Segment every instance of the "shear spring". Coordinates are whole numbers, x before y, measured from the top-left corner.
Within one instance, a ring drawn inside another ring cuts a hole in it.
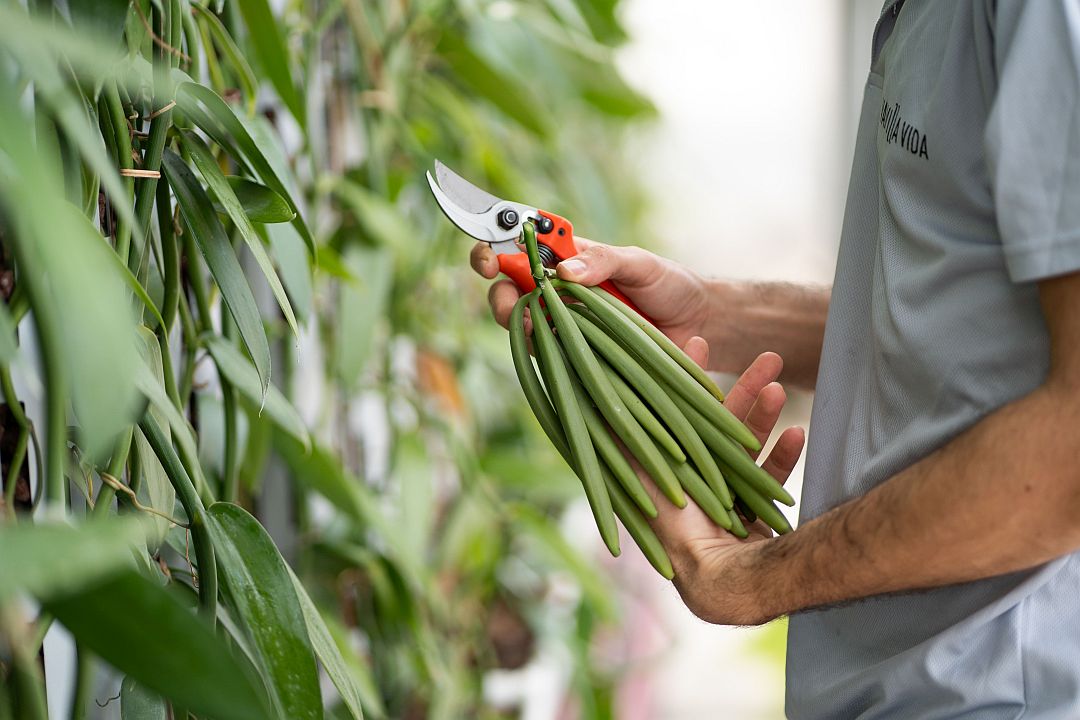
[[[553,268],[557,265],[558,260],[553,250],[542,243],[538,243],[537,250],[543,265],[549,268]]]

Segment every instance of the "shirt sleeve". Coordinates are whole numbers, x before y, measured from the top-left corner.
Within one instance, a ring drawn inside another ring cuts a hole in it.
[[[985,136],[990,180],[1009,274],[1014,282],[1028,282],[1080,270],[1080,71],[1080,0],[998,0],[994,25],[994,49],[997,90],[990,107]]]

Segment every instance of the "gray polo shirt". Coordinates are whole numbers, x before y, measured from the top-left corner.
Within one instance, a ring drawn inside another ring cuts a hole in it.
[[[1037,280],[1080,269],[1080,0],[908,0],[897,10],[889,0],[874,35],[872,67],[866,86],[813,416],[801,512],[803,521],[864,493],[935,450],[997,408],[1032,391],[1044,380],[1048,365],[1048,337],[1037,294]],[[918,593],[878,597],[791,617],[788,650],[787,713],[793,719],[946,718],[1080,718],[1080,555],[1070,555],[1029,571]],[[930,520],[949,522],[949,508],[926,507]],[[1024,479],[1004,477],[1000,481],[1019,485]],[[987,532],[993,532],[994,517],[985,518]]]

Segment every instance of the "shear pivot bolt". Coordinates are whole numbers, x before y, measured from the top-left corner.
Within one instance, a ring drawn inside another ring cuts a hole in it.
[[[500,227],[506,230],[511,229],[517,225],[519,220],[519,215],[514,209],[506,208],[498,213],[497,217],[497,221]]]

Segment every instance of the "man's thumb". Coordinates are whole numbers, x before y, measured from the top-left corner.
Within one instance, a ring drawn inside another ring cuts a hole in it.
[[[596,285],[611,277],[618,263],[617,254],[611,246],[597,245],[588,248],[579,254],[560,262],[556,269],[559,278],[587,285]]]

